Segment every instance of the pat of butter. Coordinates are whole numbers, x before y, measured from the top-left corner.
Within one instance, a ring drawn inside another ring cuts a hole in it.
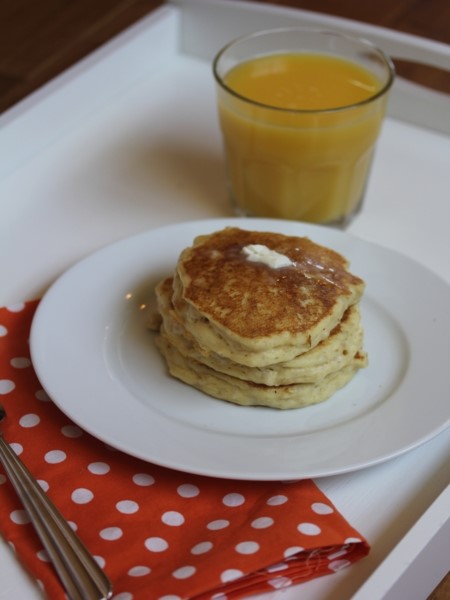
[[[258,244],[250,244],[243,247],[242,251],[246,258],[248,260],[252,262],[260,262],[274,269],[290,266],[294,264],[287,256],[270,249],[264,245]]]

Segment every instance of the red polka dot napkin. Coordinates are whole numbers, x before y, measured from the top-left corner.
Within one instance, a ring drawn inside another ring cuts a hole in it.
[[[116,600],[229,600],[300,583],[347,567],[368,553],[369,545],[346,521],[312,481],[282,482],[246,482],[195,476],[156,466],[115,451],[74,425],[48,398],[32,369],[28,345],[28,333],[37,302],[0,309],[0,399],[8,413],[5,436],[112,580]],[[50,599],[63,600],[65,596],[51,565],[14,491],[0,466],[0,531]]]

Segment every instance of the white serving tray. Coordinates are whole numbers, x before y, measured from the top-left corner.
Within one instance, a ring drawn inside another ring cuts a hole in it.
[[[240,34],[270,26],[301,25],[345,31],[372,39],[394,57],[414,60],[450,69],[450,46],[338,18],[301,11],[227,0],[176,0],[153,13],[0,117],[0,306],[39,297],[57,276],[79,259],[107,243],[147,229],[174,222],[231,215],[225,192],[222,154],[210,60],[221,45]],[[425,445],[387,463],[355,473],[318,480],[318,484],[354,526],[366,536],[373,547],[369,557],[349,569],[301,586],[301,596],[306,600],[352,599],[363,600],[425,599],[450,568],[450,430]],[[450,103],[448,97],[396,79],[390,105],[390,115],[383,130],[363,211],[348,229],[354,234],[409,255],[450,282],[450,175]],[[2,540],[0,547],[1,580],[0,599],[34,600],[42,597]],[[299,587],[262,595],[266,600],[293,600],[299,597]]]

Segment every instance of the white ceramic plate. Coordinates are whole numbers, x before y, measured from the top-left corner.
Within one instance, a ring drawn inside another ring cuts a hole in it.
[[[187,472],[235,479],[276,480],[317,477],[356,470],[390,459],[422,444],[444,430],[450,423],[448,360],[450,355],[449,286],[428,270],[404,256],[336,230],[284,221],[249,219],[218,219],[177,224],[157,229],[114,243],[76,264],[55,282],[39,305],[31,330],[32,360],[41,383],[60,409],[84,429],[115,448],[148,461]],[[351,262],[351,271],[365,279],[367,287],[361,307],[370,365],[327,402],[306,408],[286,411],[233,405],[207,396],[169,377],[154,344],[153,334],[146,330],[144,306],[152,299],[154,285],[173,270],[179,254],[198,235],[220,229],[226,225],[307,236],[344,254]]]

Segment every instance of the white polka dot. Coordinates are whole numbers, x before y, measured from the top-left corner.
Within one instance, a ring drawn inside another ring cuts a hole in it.
[[[6,336],[8,333],[8,331],[6,327],[2,325],[0,325],[0,337]]]
[[[169,595],[165,595],[158,598],[158,600],[182,600],[181,596],[170,594]]]
[[[168,548],[168,544],[166,540],[162,538],[158,537],[151,537],[146,539],[144,544],[147,549],[153,552],[160,552],[164,551]]]
[[[101,568],[103,569],[105,567],[106,563],[105,559],[101,556],[97,555],[94,555],[94,559],[100,567]]]
[[[199,488],[197,486],[190,484],[181,484],[177,489],[177,493],[182,497],[186,498],[190,498],[198,496],[200,492]]]
[[[167,511],[162,515],[161,519],[164,524],[171,526],[178,526],[182,525],[185,521],[185,520],[184,516],[180,513],[176,511]]]
[[[278,577],[268,581],[269,585],[270,585],[275,589],[280,589],[288,587],[292,584],[292,580],[286,577]]]
[[[19,423],[21,427],[26,428],[30,428],[35,426],[39,424],[40,420],[40,418],[38,415],[31,413],[24,415],[19,419]]]
[[[72,501],[77,504],[85,504],[90,502],[94,498],[94,494],[91,490],[84,488],[78,488],[73,491],[71,495]]]
[[[2,474],[0,474],[0,485],[4,484],[6,481],[6,476],[5,476]]]
[[[330,570],[334,571],[335,572],[348,567],[352,564],[349,560],[347,560],[341,559],[343,560],[337,560],[330,562],[328,566]]]
[[[142,473],[138,473],[140,474],[135,474],[132,479],[135,484],[139,486],[149,486],[154,485],[155,481],[154,477],[148,474]]]
[[[66,425],[61,428],[61,432],[65,437],[70,438],[78,438],[82,436],[84,431],[80,428],[76,426],[72,425]]]
[[[315,524],[306,522],[299,524],[297,528],[299,532],[305,535],[311,535],[313,536],[318,535],[322,532],[321,531],[320,527]]]
[[[21,524],[26,524],[30,522],[30,518],[28,514],[25,510],[19,509],[21,510],[15,510],[10,513],[10,519],[16,524],[23,525]]]
[[[109,472],[110,471],[110,467],[107,463],[101,462],[93,462],[88,465],[88,469],[92,474],[99,475],[103,475]]]
[[[6,306],[6,309],[10,312],[17,313],[22,311],[25,307],[25,303],[16,303],[14,304],[13,304]]]
[[[39,400],[45,402],[51,401],[47,393],[42,389],[40,389],[35,393],[35,397]]]
[[[197,544],[191,549],[191,553],[195,555],[200,555],[205,553],[211,550],[213,546],[213,543],[209,541],[204,541],[206,542],[201,542]]]
[[[17,455],[18,455],[22,454],[24,449],[22,445],[18,443],[14,442],[12,442],[11,444],[10,442],[10,446],[14,451]]]
[[[229,507],[236,507],[242,505],[245,501],[245,499],[243,495],[238,493],[231,493],[224,496],[223,500],[223,504]]]
[[[220,530],[225,528],[229,526],[230,524],[231,523],[227,520],[223,519],[220,519],[212,521],[206,525],[209,530]]]
[[[192,566],[186,566],[179,568],[173,572],[172,571],[172,576],[176,578],[177,579],[185,579],[190,577],[196,572],[196,568]]]
[[[141,565],[133,567],[128,571],[128,575],[132,577],[139,577],[147,575],[151,573],[151,569],[149,567],[145,566],[139,566]]]
[[[8,379],[4,379],[0,380],[0,394],[4,395],[9,393],[13,390],[15,389],[15,383],[12,381]]]
[[[334,511],[332,507],[324,503],[318,502],[311,504],[311,506],[312,510],[317,514],[324,515],[333,513]]]
[[[359,543],[362,541],[361,538],[355,537],[350,537],[345,539],[345,543],[348,544]]]
[[[235,546],[235,550],[240,554],[242,554],[247,555],[256,553],[259,549],[260,547],[258,543],[253,541],[246,541],[240,543]]]
[[[47,452],[44,457],[46,462],[50,464],[56,464],[62,462],[66,459],[66,453],[60,450],[53,450],[48,452]]]
[[[36,554],[39,559],[40,560],[44,562],[50,562],[50,559],[46,550],[44,549],[41,550],[36,553]]]
[[[25,357],[16,357],[12,359],[11,358],[10,364],[15,368],[16,368],[20,369],[29,367],[31,364],[31,360]]]
[[[224,593],[220,592],[221,593],[214,594],[212,595],[210,600],[228,600],[228,598]]]
[[[105,540],[111,541],[116,540],[122,537],[123,533],[122,529],[118,527],[107,527],[109,528],[105,528],[100,531],[100,537]]]
[[[233,581],[243,576],[243,572],[237,569],[227,569],[221,573],[220,578],[223,583]]]
[[[293,546],[286,549],[283,554],[284,557],[287,558],[291,557],[303,551],[304,551],[304,547],[297,546]]]
[[[119,512],[123,514],[132,514],[136,513],[139,509],[139,505],[137,502],[130,500],[122,500],[122,501],[117,502],[116,507]]]
[[[113,596],[114,600],[133,600],[133,594],[132,594],[129,592],[122,592]]]
[[[251,526],[254,528],[258,529],[262,529],[267,528],[273,525],[274,521],[272,518],[268,517],[260,517],[251,522]]]
[[[73,531],[77,531],[78,527],[76,523],[72,521],[68,521],[69,526],[70,526]]]
[[[268,499],[267,502],[268,505],[273,506],[281,505],[287,502],[288,498],[284,495],[275,495]]]
[[[50,486],[49,485],[47,481],[43,480],[38,480],[38,483],[43,490],[43,491],[47,492],[48,491]]]

